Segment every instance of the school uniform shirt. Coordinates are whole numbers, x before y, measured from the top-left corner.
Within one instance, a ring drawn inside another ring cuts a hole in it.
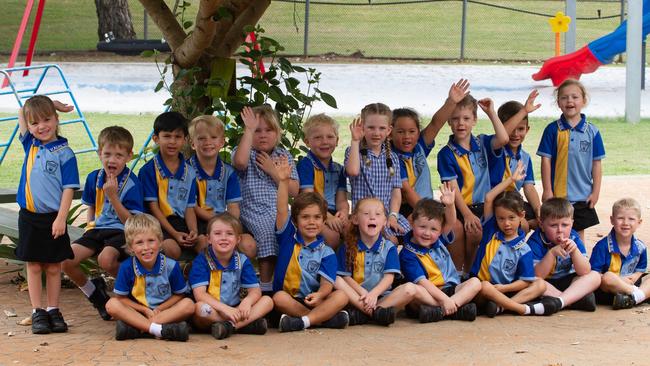
[[[174,215],[183,218],[185,217],[185,209],[196,206],[196,178],[194,170],[190,165],[186,163],[182,154],[179,154],[179,165],[176,173],[172,173],[165,164],[160,154],[157,154],[140,169],[139,176],[140,181],[143,187],[144,199],[145,202],[158,202],[158,205],[164,216],[168,217]]]
[[[297,170],[300,182],[300,189],[312,189],[323,196],[326,200],[328,204],[328,210],[336,210],[336,195],[338,191],[347,192],[347,187],[346,176],[342,166],[331,159],[326,168],[310,149],[307,155],[300,160],[297,165]]]
[[[135,256],[123,261],[120,266],[117,277],[114,284],[114,293],[123,296],[129,296],[142,305],[152,309],[154,309],[167,300],[174,294],[184,294],[189,290],[179,265],[176,261],[160,253],[152,269],[148,270],[143,266]]]
[[[542,260],[550,249],[554,247],[554,244],[549,240],[546,237],[540,229],[536,229],[527,240],[527,243],[530,247],[533,253],[533,262],[535,266]],[[575,273],[575,269],[570,255],[565,258],[561,256],[556,256],[555,263],[551,272],[547,275],[546,279],[559,279]],[[576,230],[571,230],[569,238],[575,242],[579,251],[586,257],[587,255],[586,249]]]
[[[471,270],[471,274],[477,277],[482,281],[488,281],[494,284],[509,284],[517,280],[521,280],[530,282],[535,280],[535,276],[532,251],[526,242],[526,234],[521,230],[516,238],[506,241],[503,234],[499,229],[494,215],[483,224],[483,236],[473,265]]]
[[[240,288],[259,288],[259,283],[255,271],[249,260],[244,254],[234,251],[230,259],[228,266],[224,267],[218,260],[210,244],[205,250],[196,257],[192,263],[192,267],[190,271],[188,280],[192,289],[203,286],[207,286],[207,293],[217,300],[229,306],[237,306],[241,302],[240,297]]]
[[[503,181],[511,178],[512,172],[516,171],[518,163],[521,162],[525,168],[525,176],[523,180],[515,182],[506,189],[508,191],[520,191],[523,186],[527,184],[535,184],[532,160],[529,155],[520,144],[518,151],[514,152],[508,144],[499,150],[503,150],[498,153],[498,157],[494,154],[488,154],[488,159],[490,174],[490,179],[491,187],[494,187]]]
[[[498,158],[500,151],[494,151],[491,146],[493,135],[487,135],[471,136],[470,141],[470,148],[468,151],[454,141],[454,136],[451,135],[447,144],[439,152],[437,158],[437,168],[442,182],[450,181],[456,179],[464,201],[467,205],[476,204],[484,202],[485,195],[490,189],[490,182],[488,164],[488,154],[493,154]]]
[[[427,158],[431,152],[435,144],[434,140],[430,145],[426,145],[423,136],[420,136],[416,145],[412,152],[404,152],[394,149],[400,159],[400,168],[406,173],[407,179],[409,184],[421,198],[433,198],[430,170],[428,165]]]
[[[278,245],[275,234],[277,203],[277,185],[270,176],[257,166],[256,159],[258,153],[255,149],[251,149],[250,158],[245,170],[237,171],[242,197],[240,219],[243,224],[256,240],[258,250],[257,255],[259,259],[278,255]],[[286,156],[291,167],[291,179],[298,181],[298,175],[293,158],[289,152],[283,148],[277,147],[269,154],[271,159],[275,159]],[[232,152],[232,158],[236,154],[236,146]]]
[[[394,244],[380,235],[373,245],[369,248],[359,239],[357,242],[357,248],[354,261],[352,268],[347,266],[347,249],[345,244],[340,245],[337,254],[337,258],[338,266],[337,275],[351,277],[365,289],[369,291],[376,287],[385,275],[391,273],[399,277],[401,276],[399,261],[397,250]]]
[[[581,113],[581,121],[573,128],[569,125],[564,116],[548,125],[544,130],[538,150],[537,155],[551,159],[551,183],[555,197],[565,198],[571,202],[585,201],[592,191],[593,182],[592,171],[593,161],[605,159],[605,151],[601,135],[597,127],[586,121],[585,115]]]
[[[412,242],[412,231],[405,236],[404,246],[400,253],[399,257],[402,271],[406,280],[416,284],[420,281],[424,279],[428,280],[439,288],[443,288],[454,287],[460,284],[461,280],[446,246],[453,242],[453,234],[447,235],[441,235],[437,241],[428,248]]]
[[[22,168],[16,199],[20,207],[34,213],[50,213],[59,211],[62,195],[64,189],[80,189],[79,176],[76,158],[66,139],[59,136],[54,141],[44,144],[27,131],[20,139],[26,154]]]
[[[289,217],[284,226],[277,233],[277,241],[280,245],[273,281],[273,290],[278,291],[282,290],[294,297],[303,299],[309,294],[317,291],[320,287],[320,279],[323,278],[334,285],[337,268],[337,261],[334,251],[326,245],[322,236],[318,236],[313,243],[305,243]]]
[[[623,255],[619,248],[613,228],[612,231],[604,238],[597,242],[592,251],[590,262],[592,270],[601,273],[612,272],[620,276],[628,276],[637,272],[645,273],[647,269],[647,249],[645,244],[634,235],[631,239],[631,245],[628,255]]]
[[[85,230],[98,229],[115,229],[124,230],[124,225],[120,220],[113,206],[104,192],[103,187],[106,181],[107,176],[103,168],[92,172],[87,177],[81,199],[83,204],[94,207],[94,221],[88,223]],[[116,178],[118,185],[118,197],[123,206],[132,214],[138,214],[144,212],[142,187],[137,177],[129,168],[125,167],[122,171]]]
[[[234,169],[231,165],[225,163],[219,158],[217,158],[216,165],[213,173],[210,177],[201,166],[196,155],[187,160],[189,164],[194,170],[196,178],[197,192],[197,205],[206,210],[215,213],[220,213],[225,212],[228,204],[241,202],[242,198],[238,179]]]

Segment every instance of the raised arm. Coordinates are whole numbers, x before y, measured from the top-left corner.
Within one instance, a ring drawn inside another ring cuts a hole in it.
[[[484,206],[484,221],[492,217],[494,212],[493,205],[494,201],[497,196],[508,188],[512,184],[524,179],[525,175],[525,169],[523,163],[520,161],[512,175],[507,179],[501,181],[498,185],[493,188],[485,195]]]
[[[499,118],[494,108],[494,102],[489,98],[485,98],[478,101],[478,104],[483,111],[487,114],[493,126],[495,133],[494,137],[491,143],[491,149],[496,150],[504,146],[508,143],[509,139],[509,135],[506,130],[503,124]]]
[[[248,105],[242,110],[241,115],[245,126],[244,131],[234,156],[233,159],[233,166],[238,170],[245,170],[247,167],[253,140],[253,135],[260,123],[259,118]]]
[[[436,111],[428,125],[422,130],[421,135],[426,145],[431,145],[435,139],[435,138],[446,122],[451,116],[456,106],[469,92],[469,87],[470,85],[467,79],[460,79],[459,81],[451,86],[449,92],[448,97],[442,107]]]
[[[351,141],[350,150],[346,166],[345,167],[347,175],[354,177],[359,175],[361,167],[360,154],[360,143],[363,136],[363,125],[360,117],[356,117],[350,125],[351,137]]]
[[[539,94],[537,90],[533,90],[529,95],[524,105],[524,108],[520,109],[517,113],[512,116],[506,121],[502,122],[508,136],[514,131],[519,123],[526,118],[528,114],[533,112],[539,108],[542,104],[535,104],[535,99]]]
[[[277,176],[279,180],[277,192],[277,201],[276,228],[279,229],[283,228],[289,215],[288,204],[289,206],[289,183],[291,175],[291,167],[288,161],[288,156],[283,156],[274,163],[277,171]]]
[[[445,223],[442,229],[442,233],[445,234],[449,233],[452,231],[457,219],[456,215],[455,202],[455,190],[453,185],[449,182],[444,182],[440,187],[440,199],[441,203],[445,206]]]

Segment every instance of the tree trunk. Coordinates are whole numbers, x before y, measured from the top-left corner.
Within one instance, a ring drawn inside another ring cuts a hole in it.
[[[136,35],[133,26],[127,0],[95,0],[98,22],[98,35],[99,41],[105,41],[105,34],[112,32],[115,39],[134,39]]]

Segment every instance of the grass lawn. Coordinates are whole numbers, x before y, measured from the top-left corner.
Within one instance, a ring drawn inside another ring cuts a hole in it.
[[[630,125],[619,119],[596,119],[591,121],[596,124],[603,135],[607,156],[603,164],[604,175],[623,175],[646,174],[650,171],[650,160],[641,157],[650,156],[650,146],[644,143],[650,140],[650,120],[646,119],[636,125]],[[110,125],[120,125],[129,129],[135,138],[136,152],[140,149],[150,131],[155,115],[151,114],[133,115],[123,115],[96,113],[86,113],[93,135],[97,136],[100,130]],[[16,140],[12,145],[9,153],[1,167],[0,188],[16,188],[18,183],[24,156],[20,143]],[[526,151],[534,155],[543,130],[549,120],[531,118],[531,129],[524,144]],[[88,172],[101,167],[97,156],[93,152],[77,155],[82,185]],[[436,147],[429,159],[434,187],[439,186],[439,177],[437,173],[435,155],[447,141],[450,131],[446,126],[436,140]],[[335,151],[335,160],[342,163],[345,149],[350,140],[348,125],[351,118],[339,118],[340,128],[340,148]],[[75,128],[66,126],[62,127],[62,134],[68,138],[72,146],[87,146],[87,139],[80,126]],[[486,120],[479,120],[475,133],[491,133],[491,124]],[[540,163],[537,156],[533,156],[536,179],[540,179],[539,167]]]

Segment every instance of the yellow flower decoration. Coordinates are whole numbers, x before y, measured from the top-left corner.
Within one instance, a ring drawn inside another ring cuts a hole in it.
[[[553,33],[564,33],[568,31],[569,25],[571,22],[571,18],[559,10],[554,17],[549,19],[548,21],[551,27]]]

